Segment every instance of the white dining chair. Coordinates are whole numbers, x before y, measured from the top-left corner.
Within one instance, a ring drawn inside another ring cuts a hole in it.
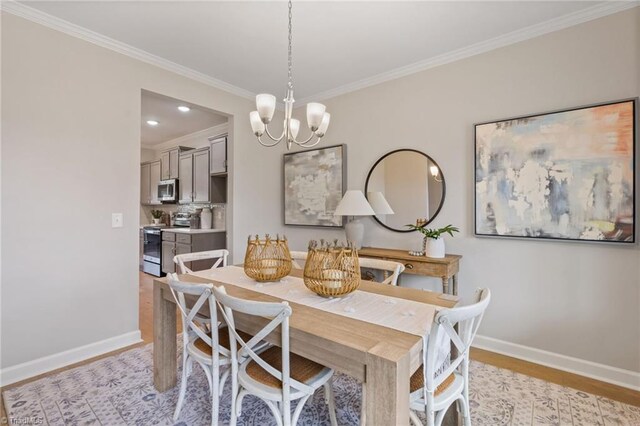
[[[177,264],[179,272],[183,274],[193,273],[193,271],[184,264],[186,263],[196,261],[213,259],[217,259],[211,267],[213,269],[222,266],[227,266],[227,260],[229,253],[226,249],[217,249],[219,250],[214,250],[190,253],[182,254],[174,256],[173,261]]]
[[[427,426],[440,426],[450,405],[458,401],[459,409],[463,416],[463,425],[471,426],[469,399],[469,349],[491,298],[490,289],[481,289],[476,292],[473,304],[443,310],[436,314],[427,338],[423,341],[423,366],[414,373],[410,380],[410,417],[413,424],[417,426],[423,426],[415,411],[420,411],[425,413],[427,420]],[[441,349],[442,342],[445,335],[447,344],[453,343],[455,357],[443,371],[436,376],[438,353]],[[457,323],[458,331],[454,328]]]
[[[358,259],[360,267],[382,271],[384,275],[383,284],[397,285],[399,275],[405,270],[405,266],[402,263],[391,261],[361,257]]]
[[[220,377],[220,367],[231,364],[229,335],[226,325],[217,321],[216,304],[213,295],[213,284],[201,284],[180,282],[176,274],[168,274],[168,284],[172,294],[181,313],[183,332],[182,376],[178,398],[173,419],[177,420],[185,398],[188,378],[192,370],[192,363],[194,359],[204,370],[211,391],[212,417],[212,425],[217,425],[219,409],[219,400],[224,384],[230,373],[228,368]],[[195,316],[202,308],[208,308],[209,313],[214,312],[213,321],[220,326],[213,328],[203,328]],[[249,340],[253,337],[241,331],[236,332],[245,339]],[[261,342],[256,344],[258,351],[264,349],[265,343]],[[197,298],[193,304],[187,305],[187,298],[193,298]],[[232,375],[232,387],[236,378]]]
[[[307,257],[307,252],[303,251],[290,251],[290,253],[292,260],[292,264],[293,268],[298,269],[304,269]]]
[[[318,388],[323,387],[325,400],[329,407],[331,426],[337,426],[331,381],[333,370],[289,351],[289,318],[293,312],[287,302],[262,302],[245,300],[227,295],[223,287],[216,287],[213,291],[221,313],[229,329],[231,346],[232,376],[237,375],[237,382],[233,381],[232,398],[231,420],[229,425],[234,426],[241,415],[243,398],[248,395],[256,396],[265,402],[275,417],[278,425],[283,426],[295,425],[307,400],[313,395]],[[234,312],[271,320],[250,339],[240,334],[234,327]],[[255,344],[272,333],[277,333],[279,328],[280,334],[280,347],[273,346],[259,354],[255,349]],[[299,400],[293,414],[291,414],[291,402]],[[242,356],[247,356],[243,362]]]

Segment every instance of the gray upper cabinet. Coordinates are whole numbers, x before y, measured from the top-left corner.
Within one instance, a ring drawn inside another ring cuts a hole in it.
[[[160,159],[161,165],[161,180],[166,180],[171,178],[170,173],[170,152],[166,151],[168,152],[165,152],[161,153]]]
[[[150,163],[150,204],[162,204],[158,199],[158,191],[157,193],[158,184],[161,179],[161,161],[157,161]]]
[[[192,148],[180,146],[178,146],[162,153],[160,158],[161,164],[161,180],[174,179],[179,179],[179,160],[180,154],[186,151],[192,150]]]
[[[160,161],[155,161],[153,162],[141,164],[140,193],[140,202],[144,205],[154,205],[161,204],[157,197],[157,188],[161,173],[161,166]]]
[[[226,147],[227,141],[227,136],[223,137],[217,138],[210,141],[210,174],[219,174],[227,172],[227,151]]]
[[[179,203],[189,203],[193,201],[193,154],[189,153],[179,155]]]
[[[140,200],[141,204],[149,204],[151,200],[150,187],[150,163],[142,164],[141,165],[140,191]]]
[[[209,148],[198,150],[193,154],[193,187],[194,195],[193,202],[210,202],[210,194],[209,187],[210,181]]]

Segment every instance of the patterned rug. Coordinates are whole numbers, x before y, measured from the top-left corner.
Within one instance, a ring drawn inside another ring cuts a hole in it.
[[[173,423],[172,416],[177,396],[177,387],[161,394],[154,389],[152,375],[152,345],[147,345],[8,390],[3,393],[6,411],[10,419],[9,424],[84,425],[210,425],[210,405],[208,387],[204,373],[196,364],[189,380],[186,399],[178,423]],[[472,361],[470,391],[472,424],[479,425],[640,425],[640,408],[554,384],[507,370]],[[338,421],[340,425],[358,425],[360,410],[360,385],[348,376],[337,374],[334,378]],[[276,425],[275,420],[266,405],[256,398],[246,397],[243,406],[243,414],[238,423],[243,426]],[[307,403],[298,425],[330,425],[328,411],[323,401],[323,391],[319,390]],[[220,424],[227,425],[230,417],[230,394],[228,383],[221,401]]]

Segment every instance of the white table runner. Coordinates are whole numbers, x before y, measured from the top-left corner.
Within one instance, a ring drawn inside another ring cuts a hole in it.
[[[192,275],[219,283],[232,285],[276,297],[280,299],[307,306],[343,316],[390,328],[422,337],[428,334],[430,328],[436,312],[441,308],[434,305],[357,290],[349,295],[342,298],[326,298],[319,296],[308,289],[301,278],[287,276],[279,282],[267,283],[259,283],[244,274],[243,268],[235,266],[226,267],[194,272]]]

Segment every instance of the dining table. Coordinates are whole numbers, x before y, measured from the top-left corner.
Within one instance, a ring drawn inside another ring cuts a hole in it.
[[[410,303],[413,309],[400,318],[391,318],[391,327],[378,320],[377,312],[367,312],[367,306],[357,306],[364,315],[360,317],[352,312],[336,310],[339,304],[312,294],[304,285],[301,270],[295,269],[282,280],[290,288],[286,292],[272,283],[258,283],[240,275],[242,268],[236,265],[204,271],[179,275],[180,282],[208,283],[225,286],[228,295],[256,301],[273,302],[287,301],[293,310],[290,319],[290,351],[352,377],[363,384],[364,425],[409,425],[410,376],[423,364],[423,340],[417,333],[405,331],[401,324],[411,325],[423,312],[431,318],[437,310],[455,307],[459,302],[459,297],[420,289],[406,288],[362,280],[355,294],[362,300],[382,297],[385,305]],[[176,304],[166,277],[153,280],[153,332],[154,336],[153,367],[154,385],[158,391],[163,392],[175,387],[177,382],[177,347],[176,343],[177,325]],[[237,329],[253,335],[268,323],[269,319],[235,313],[234,319]],[[458,416],[454,404],[445,415],[445,425],[458,425]],[[274,345],[280,345],[280,336],[276,329],[265,340]],[[292,292],[300,293],[299,299],[287,297]],[[314,297],[319,299],[318,304],[306,303]]]

